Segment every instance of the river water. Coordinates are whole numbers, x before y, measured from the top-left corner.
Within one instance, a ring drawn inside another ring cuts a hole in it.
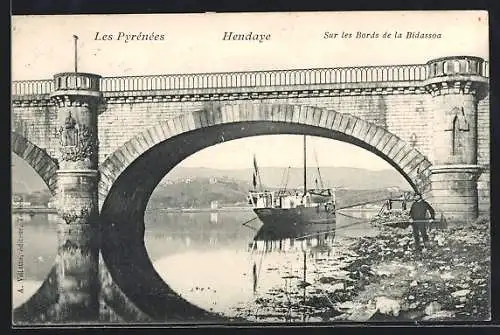
[[[262,225],[257,218],[244,226],[243,223],[256,217],[251,210],[211,213],[171,213],[160,210],[151,210],[146,212],[146,230],[145,235],[146,247],[156,270],[173,289],[190,302],[203,308],[228,315],[237,315],[242,306],[248,306],[277,288],[290,286],[292,281],[303,280],[304,253],[310,265],[320,254],[322,260],[326,258],[335,259],[342,251],[343,242],[353,238],[375,234],[374,230],[366,223],[350,225],[374,214],[365,212],[349,212],[354,218],[337,214],[337,229],[334,239],[332,234],[319,239],[315,235],[300,241],[288,238],[274,241],[254,241],[254,237]],[[57,249],[57,228],[58,218],[53,214],[19,215],[15,214],[12,221],[13,235],[13,306],[18,306],[28,299],[40,286],[53,265]],[[306,281],[314,280],[309,276]]]

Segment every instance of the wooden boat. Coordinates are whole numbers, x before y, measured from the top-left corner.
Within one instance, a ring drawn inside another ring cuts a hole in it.
[[[315,231],[331,231],[335,229],[336,221],[335,198],[335,189],[321,188],[308,189],[306,182],[306,136],[304,136],[304,185],[303,190],[279,190],[275,191],[257,190],[257,177],[260,182],[260,175],[255,157],[254,162],[253,189],[249,193],[248,199],[255,213],[266,228],[272,228],[278,232],[285,231],[290,231],[303,232],[305,227],[315,225]]]

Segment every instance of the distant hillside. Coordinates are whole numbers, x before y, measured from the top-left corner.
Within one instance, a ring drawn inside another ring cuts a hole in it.
[[[218,201],[220,205],[246,204],[247,195],[251,185],[253,169],[227,170],[203,168],[176,167],[163,180],[152,194],[150,208],[204,208],[209,207],[212,201]],[[345,168],[327,167],[320,169],[325,186],[330,187],[346,187],[337,191],[338,206],[342,207],[361,202],[387,198],[390,194],[387,187],[398,187],[403,190],[409,188],[405,180],[394,170],[375,171],[359,168]],[[50,193],[40,177],[24,162],[13,156],[12,181],[12,194],[23,195],[24,200],[35,204],[46,205],[51,197]],[[262,184],[267,188],[281,188],[285,179],[287,169],[276,167],[265,167],[260,169]],[[289,172],[287,187],[289,189],[302,187],[303,170],[297,168],[291,168]],[[315,179],[319,180],[316,168],[308,168],[308,181],[309,187],[315,187]]]
[[[41,178],[36,174],[35,170],[20,158],[12,153],[11,169],[12,177],[12,192],[14,193],[27,194],[39,191],[43,191],[48,190],[48,188]]]
[[[209,208],[212,201],[217,201],[222,205],[246,204],[248,191],[251,185],[245,182],[230,180],[219,180],[211,182],[209,178],[196,178],[188,181],[181,181],[171,184],[161,184],[157,186],[150,199],[150,208]]]
[[[229,170],[192,167],[176,167],[166,176],[153,194],[153,201],[159,200],[169,207],[185,206],[190,207],[209,206],[211,200],[217,200],[221,203],[233,204],[246,201],[246,196],[251,185],[253,168]],[[376,171],[360,168],[334,167],[324,167],[320,169],[325,187],[343,187],[354,190],[378,190],[390,187],[397,187],[403,190],[409,190],[409,186],[405,179],[395,170],[388,170]],[[37,203],[47,201],[50,197],[47,186],[31,167],[16,156],[12,154],[12,190],[14,194],[33,194],[32,200]],[[277,188],[282,187],[286,176],[286,168],[278,167],[260,167],[262,184],[270,188]],[[287,188],[302,188],[303,172],[301,168],[291,168],[288,177]],[[319,180],[316,168],[310,167],[308,171],[308,187],[315,187],[315,179]],[[217,183],[211,185],[208,178],[217,178]],[[199,179],[198,181],[186,184],[185,179]],[[173,181],[182,181],[168,186]],[[341,195],[338,200],[347,198]]]
[[[397,187],[408,191],[410,187],[406,180],[395,170],[386,170],[376,171],[360,168],[338,167],[324,167],[320,169],[322,179],[325,187],[344,187],[352,189],[378,189],[390,187]],[[212,177],[219,178],[225,177],[231,179],[251,182],[253,170],[252,168],[227,170],[198,167],[176,167],[164,178],[164,182],[168,180],[172,181],[189,178],[208,178]],[[281,187],[286,177],[286,168],[278,167],[261,167],[260,171],[262,184],[271,187]],[[289,188],[297,188],[302,186],[303,182],[303,170],[299,168],[290,168],[287,186]],[[317,169],[310,166],[307,171],[307,182],[309,186],[314,187],[316,178],[319,181]]]
[[[210,178],[197,178],[191,179],[189,178],[184,181],[180,180],[176,182],[168,184],[161,184],[156,188],[151,197],[149,205],[149,209],[158,208],[209,208],[212,201],[217,201],[221,206],[228,205],[228,206],[235,205],[246,206],[248,191],[253,187],[248,183],[239,181],[224,179],[210,182]],[[385,199],[401,194],[387,188],[375,190],[345,189],[340,189],[336,191],[337,204],[338,208],[344,208],[365,203],[379,203]]]

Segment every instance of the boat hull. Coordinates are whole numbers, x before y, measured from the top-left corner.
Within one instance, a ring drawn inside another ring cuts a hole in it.
[[[334,231],[336,227],[336,216],[334,212],[328,212],[324,210],[316,208],[303,208],[292,208],[288,209],[274,208],[262,208],[254,209],[254,211],[268,232],[273,232],[278,236],[288,235],[299,236],[310,234],[320,233],[330,231]]]

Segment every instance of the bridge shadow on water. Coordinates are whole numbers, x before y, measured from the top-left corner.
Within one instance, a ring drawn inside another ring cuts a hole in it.
[[[177,295],[155,270],[145,248],[144,241],[144,212],[152,192],[164,176],[182,160],[205,147],[229,140],[245,137],[278,133],[297,134],[308,134],[352,142],[356,139],[332,131],[309,125],[301,125],[264,121],[259,122],[233,123],[209,127],[184,133],[162,142],[144,153],[125,168],[111,186],[101,209],[101,228],[102,238],[106,241],[101,248],[104,263],[119,288],[137,307],[155,320],[162,321],[174,319],[181,320],[197,320],[214,317],[211,313],[207,314],[201,309],[197,308]]]
[[[135,253],[138,260],[147,258],[159,275],[151,282],[159,284],[147,287],[152,307],[166,300],[164,293],[170,303],[162,311],[168,311],[168,315],[158,315],[156,319],[145,318],[140,309],[135,309],[118,285],[112,285],[112,278],[104,262],[100,261],[101,295],[100,313],[119,312],[122,322],[146,323],[150,322],[173,323],[245,323],[250,322],[230,310],[240,301],[250,306],[261,296],[283,284],[283,277],[288,275],[288,261],[298,273],[287,281],[295,283],[306,282],[302,277],[302,258],[305,253],[309,263],[325,257],[334,258],[342,244],[343,227],[355,220],[339,217],[340,241],[336,233],[336,224],[303,226],[285,225],[278,227],[264,225],[241,226],[241,222],[253,217],[251,210],[238,213],[218,213],[218,220],[213,221],[210,213],[186,214],[166,214],[158,209],[146,214],[143,243],[147,244],[147,252],[143,254],[136,249],[124,250],[124,254],[131,258]],[[15,311],[14,321],[28,324],[43,323],[43,319],[34,320],[32,315],[42,315],[46,318],[54,317],[58,311],[54,309],[58,301],[56,271],[46,266],[43,271],[37,274],[36,279],[43,283],[37,293]],[[46,239],[58,227],[45,217],[37,224],[25,225],[27,239]],[[138,261],[129,268],[129,277],[148,279],[150,272]],[[55,238],[50,243],[46,240],[44,249],[28,248],[30,255],[49,258],[48,245],[58,244]],[[253,289],[258,291],[256,296],[252,294],[252,268],[254,264],[259,265],[254,272],[263,272]],[[205,288],[204,292],[190,291],[194,287]],[[309,270],[314,271],[314,265],[308,264]],[[315,298],[307,294],[308,301]],[[101,315],[102,323],[108,320]],[[267,269],[279,267],[279,271]],[[191,308],[180,309],[179,305]],[[44,282],[46,272],[50,273]],[[308,276],[309,281],[314,277]]]

